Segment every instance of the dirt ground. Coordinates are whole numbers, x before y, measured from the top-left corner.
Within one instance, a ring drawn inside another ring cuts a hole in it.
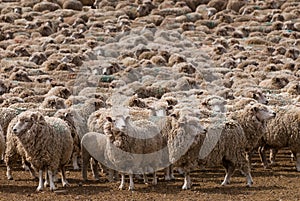
[[[212,168],[208,168],[204,170],[196,170],[192,175],[193,186],[191,190],[181,191],[181,186],[184,178],[176,172],[176,181],[167,182],[163,181],[163,174],[159,173],[158,186],[145,185],[140,181],[136,181],[136,191],[118,190],[119,182],[108,183],[104,177],[99,181],[94,181],[90,171],[88,183],[81,180],[81,175],[80,171],[72,171],[69,166],[67,174],[70,186],[64,189],[59,182],[57,185],[58,189],[54,192],[51,192],[48,187],[41,192],[35,192],[38,182],[37,180],[31,178],[30,174],[15,166],[13,173],[14,180],[8,181],[6,178],[6,169],[3,162],[0,167],[0,200],[64,200],[62,201],[71,200],[173,200],[212,200],[216,201],[221,200],[300,200],[300,183],[299,181],[300,173],[296,172],[294,164],[290,159],[290,155],[288,151],[280,151],[277,160],[277,165],[270,170],[264,170],[261,165],[259,160],[256,156],[253,161],[253,168],[252,173],[254,184],[251,188],[246,187],[245,178],[237,171],[231,181],[230,185],[224,187],[220,185],[224,176],[224,170],[220,167]]]

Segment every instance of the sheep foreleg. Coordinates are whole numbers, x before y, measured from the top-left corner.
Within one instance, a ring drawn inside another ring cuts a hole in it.
[[[43,171],[41,170],[39,170],[39,177],[38,175],[39,179],[39,184],[36,190],[36,191],[40,191],[43,190]]]
[[[65,173],[65,167],[61,167],[61,174],[62,186],[64,187],[69,186],[69,184],[66,178]]]
[[[121,190],[123,190],[125,186],[125,175],[123,172],[121,175],[121,182],[119,188]]]
[[[185,172],[184,175],[185,176],[184,179],[184,183],[182,187],[183,190],[186,190],[191,188],[191,184],[190,173],[189,172]]]
[[[48,170],[48,175],[50,186],[50,191],[52,191],[56,190],[56,189],[53,179],[54,176],[52,171],[50,170]]]
[[[133,173],[129,174],[130,183],[129,184],[129,190],[132,190],[130,191],[134,190],[134,183],[133,178],[133,174],[131,174]]]

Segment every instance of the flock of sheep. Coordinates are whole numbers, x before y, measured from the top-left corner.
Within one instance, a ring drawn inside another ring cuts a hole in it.
[[[8,179],[13,180],[12,170],[20,158],[24,168],[29,170],[33,177],[39,177],[38,191],[49,185],[51,190],[55,190],[56,175],[60,171],[63,188],[69,185],[65,173],[66,164],[71,163],[75,170],[81,169],[83,181],[88,179],[87,172],[90,166],[95,179],[99,179],[99,166],[111,182],[121,176],[120,190],[125,188],[125,174],[129,175],[129,190],[134,190],[134,175],[143,175],[144,183],[148,183],[147,174],[153,174],[152,185],[157,184],[157,171],[164,171],[165,180],[174,180],[174,168],[185,176],[182,189],[190,189],[192,185],[191,171],[200,168],[222,165],[226,173],[222,185],[227,185],[236,169],[241,171],[246,177],[246,185],[250,187],[253,183],[251,172],[251,158],[254,152],[258,151],[265,169],[274,164],[277,150],[289,148],[295,160],[296,170],[300,172],[300,120],[299,97],[300,92],[299,77],[299,24],[297,15],[300,11],[298,1],[215,0],[161,1],[136,0],[128,1],[86,1],[68,0],[46,1],[37,0],[28,2],[29,1],[3,1],[0,7],[0,49],[1,68],[0,85],[0,153],[6,165]],[[270,148],[270,165],[265,154]]]

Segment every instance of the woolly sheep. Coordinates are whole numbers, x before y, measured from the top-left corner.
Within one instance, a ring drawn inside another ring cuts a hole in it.
[[[33,178],[36,178],[35,172],[31,165],[28,161],[26,161],[26,153],[18,138],[16,137],[12,131],[12,125],[15,125],[18,119],[15,117],[10,121],[6,131],[6,147],[5,152],[4,159],[6,166],[7,169],[6,174],[8,180],[12,180],[13,178],[11,172],[11,168],[13,163],[16,162],[16,161],[19,155],[21,157],[23,166],[28,168],[30,173]]]
[[[245,89],[236,90],[236,92],[234,94],[235,97],[241,96],[244,97],[251,98],[255,99],[258,103],[266,104],[266,105],[268,104],[268,100],[267,99],[263,93],[262,90],[261,90],[257,88],[243,88]]]
[[[112,163],[116,170],[121,171],[121,183],[119,188],[123,190],[125,183],[125,173],[128,173],[130,179],[129,190],[134,190],[133,174],[140,173],[146,174],[147,173],[153,173],[153,185],[157,184],[156,171],[161,168],[162,162],[162,155],[159,149],[163,148],[163,140],[158,128],[155,124],[147,120],[140,120],[131,122],[129,116],[125,117],[122,115],[118,115],[114,117],[108,116],[103,128],[104,130],[104,134],[108,136],[107,147],[106,145],[105,156],[108,161]],[[153,146],[154,143],[157,146]]]
[[[190,171],[194,168],[198,166],[197,160],[202,142],[201,141],[202,138],[200,136],[205,134],[206,130],[200,125],[200,120],[194,117],[188,116],[182,116],[180,117],[172,115],[166,119],[166,123],[162,131],[162,136],[167,139],[167,143],[168,151],[167,155],[168,157],[168,161],[174,165],[183,169],[185,175],[184,182],[182,189],[187,189],[191,187],[190,175]]]
[[[296,158],[296,167],[297,171],[300,171],[300,159],[299,154],[300,156],[299,141],[299,131],[300,111],[300,107],[293,105],[289,105],[284,107],[276,107],[274,108],[276,112],[276,117],[270,120],[266,124],[266,129],[261,142],[259,151],[264,167],[267,168],[269,167],[266,158],[265,153],[266,149],[272,148],[276,151],[283,148],[288,147]],[[275,157],[271,155],[271,162],[274,163]]]
[[[66,87],[62,86],[56,86],[52,88],[51,88],[45,96],[47,97],[48,96],[56,96],[61,98],[66,99],[71,95],[71,91]]]
[[[66,108],[65,101],[65,99],[55,96],[49,96],[47,97],[46,97],[42,103],[41,102],[40,108],[57,109],[62,109]]]
[[[72,161],[73,169],[75,170],[79,170],[78,159],[81,153],[80,145],[80,141],[82,137],[86,132],[87,134],[87,128],[82,117],[78,114],[76,110],[72,110],[71,108],[66,108],[68,109],[61,109],[57,111],[53,116],[61,119],[65,121],[69,126],[70,127],[73,140],[73,144],[74,146],[72,156]]]
[[[255,104],[250,104],[245,106],[243,109],[239,110],[233,112],[228,114],[228,117],[232,119],[237,121],[242,127],[244,131],[246,138],[247,141],[246,146],[246,152],[249,154],[253,151],[254,148],[256,148],[259,141],[262,137],[266,128],[266,122],[276,116],[275,112],[265,105],[258,103],[253,103]],[[248,158],[252,156],[248,155]]]
[[[35,170],[39,171],[39,184],[36,190],[39,191],[43,189],[43,171],[47,171],[49,178],[50,186],[50,190],[55,190],[56,188],[53,179],[54,174],[57,170],[61,170],[62,176],[62,183],[64,187],[68,185],[65,175],[65,167],[71,156],[73,148],[73,141],[70,128],[63,120],[53,117],[44,117],[40,112],[26,111],[17,116],[17,122],[9,127],[9,132],[12,132],[18,139],[20,143],[18,146],[22,146],[25,152],[26,160],[32,164]],[[32,138],[36,138],[34,142],[32,142]]]
[[[95,162],[96,163],[91,163],[91,168],[94,176],[97,180],[99,179],[99,175],[97,167],[98,163],[97,162],[98,159],[100,163],[105,164],[109,167],[113,167],[111,165],[107,165],[108,161],[105,159],[104,155],[106,147],[107,140],[107,136],[101,133],[93,132],[89,132],[85,134],[81,140],[81,148],[86,151],[84,152],[83,150],[82,158],[82,175],[84,180],[87,180],[87,164],[88,164],[91,157],[92,155]],[[109,170],[109,175],[110,173],[109,179],[113,178],[112,174],[112,170]],[[94,159],[96,158],[97,160]]]

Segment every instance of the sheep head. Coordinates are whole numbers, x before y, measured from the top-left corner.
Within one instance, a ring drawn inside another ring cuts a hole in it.
[[[252,93],[252,98],[256,100],[260,103],[267,105],[268,103],[268,101],[264,95],[260,90],[251,92],[249,93]]]
[[[38,112],[28,111],[26,112],[24,112],[19,115],[18,120],[14,126],[13,127],[13,132],[17,135],[19,135],[26,132],[27,131],[35,124],[45,124],[45,120],[42,114]]]
[[[251,111],[254,119],[258,120],[260,122],[264,123],[264,122],[269,120],[275,117],[276,115],[276,113],[272,110],[266,106],[259,103],[257,103],[251,106]]]

